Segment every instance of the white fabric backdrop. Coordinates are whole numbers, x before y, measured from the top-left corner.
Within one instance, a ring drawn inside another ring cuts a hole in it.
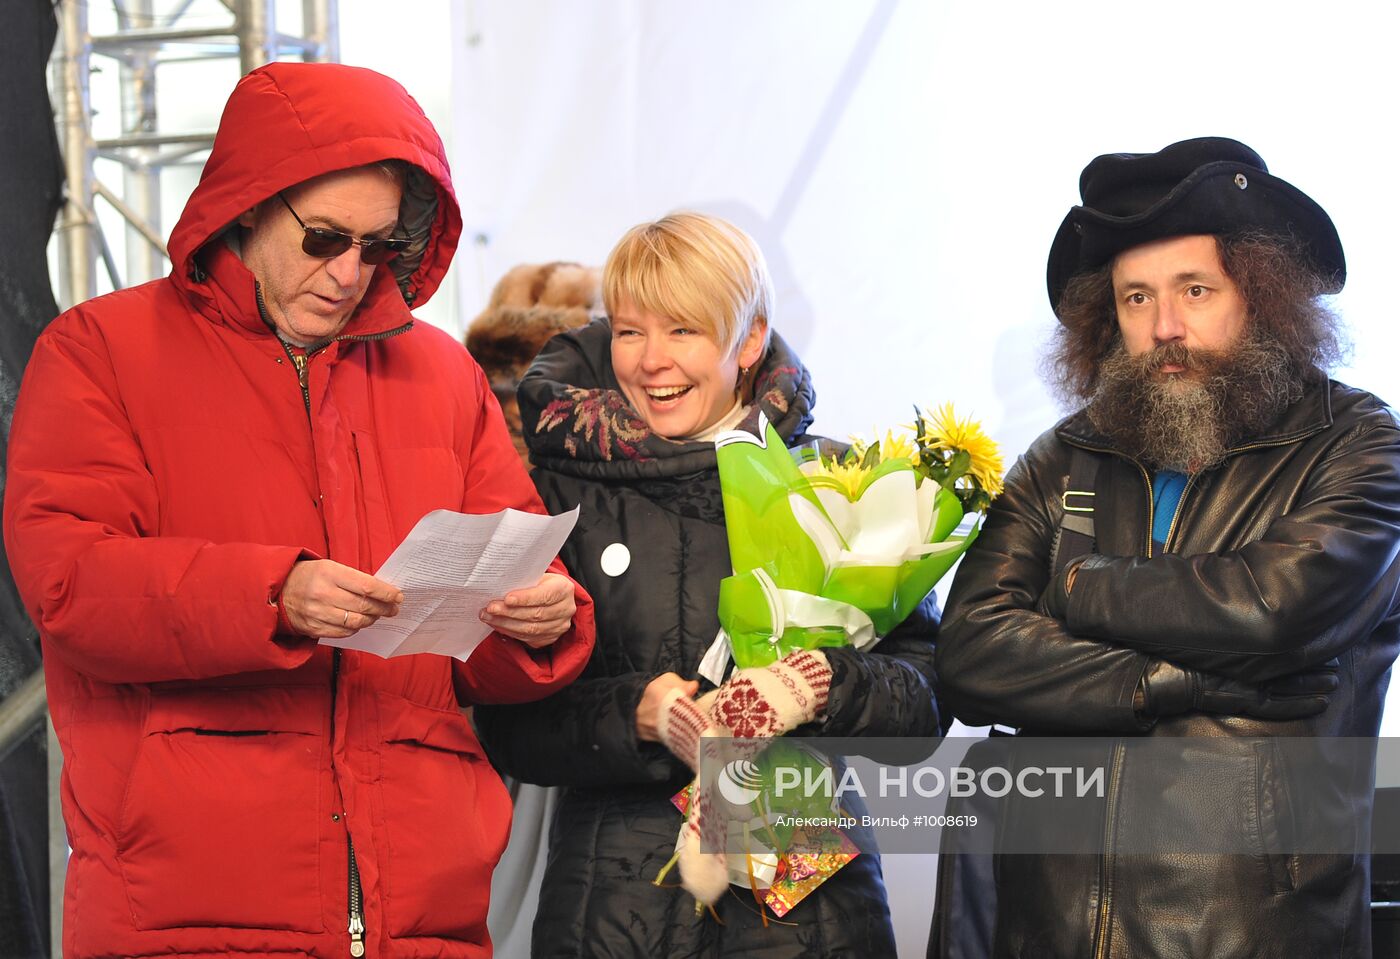
[[[383,69],[403,81],[447,132],[468,233],[444,296],[425,311],[427,318],[459,333],[482,306],[494,280],[515,263],[569,258],[599,265],[625,228],[677,208],[697,208],[730,217],[755,234],[768,254],[778,286],[777,328],[794,344],[816,377],[818,430],[834,436],[907,421],[910,404],[953,400],[980,417],[1012,458],[1059,415],[1034,371],[1053,322],[1044,291],[1045,255],[1057,225],[1077,196],[1078,173],[1094,154],[1151,150],[1192,135],[1228,135],[1245,141],[1332,213],[1346,247],[1351,277],[1338,305],[1351,325],[1356,359],[1338,377],[1400,402],[1393,365],[1400,343],[1390,291],[1392,234],[1400,207],[1389,169],[1400,152],[1400,127],[1386,119],[1399,88],[1386,9],[1358,0],[1306,5],[1230,0],[1129,4],[1107,0],[983,4],[896,0],[649,0],[419,0],[408,10],[371,0],[340,0],[344,60]],[[922,955],[933,885],[932,857],[890,856],[886,862],[903,956]],[[1388,717],[1387,731],[1400,735],[1399,704]]]
[[[1335,3],[1302,19],[1276,4],[1174,3],[1169,12],[1157,5],[775,0],[520,2],[497,4],[455,0],[452,150],[469,232],[480,238],[458,268],[464,316],[471,316],[502,271],[521,261],[567,258],[600,264],[624,228],[682,206],[730,216],[757,236],[770,258],[779,287],[777,326],[816,374],[819,429],[835,435],[906,420],[910,403],[956,398],[1015,453],[1057,416],[1033,370],[1052,323],[1042,280],[1049,240],[1076,195],[1078,172],[1098,152],[1152,150],[1183,137],[1215,133],[1243,139],[1331,211],[1347,246],[1352,278],[1340,305],[1358,318],[1356,384],[1387,393],[1388,363],[1400,343],[1385,297],[1390,230],[1400,203],[1382,181],[1386,159],[1397,154],[1397,127],[1376,115],[1398,87],[1383,31],[1363,4]]]

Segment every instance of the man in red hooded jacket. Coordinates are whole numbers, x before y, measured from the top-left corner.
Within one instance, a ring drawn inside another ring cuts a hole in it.
[[[481,617],[495,630],[466,663],[430,654],[388,660],[318,644],[397,613],[401,592],[370,575],[428,510],[541,510],[481,370],[448,335],[414,321],[408,309],[427,300],[446,272],[462,226],[439,136],[399,84],[365,69],[279,62],[245,76],[229,100],[201,180],[171,237],[171,276],[80,305],[54,321],[34,348],[13,421],[4,522],[6,546],[22,594],[42,637],[51,714],[64,752],[63,804],[71,851],[65,902],[65,956],[489,956],[486,920],[489,876],[509,833],[509,802],[458,703],[531,701],[567,684],[587,662],[594,635],[590,599],[556,565],[536,585],[495,600]]]

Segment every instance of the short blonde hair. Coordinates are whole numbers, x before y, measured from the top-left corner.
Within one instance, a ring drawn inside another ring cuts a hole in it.
[[[610,253],[603,272],[603,303],[611,316],[626,302],[639,310],[689,323],[713,337],[727,356],[733,354],[758,320],[765,325],[763,348],[767,351],[774,296],[766,261],[756,242],[743,230],[719,217],[693,212],[679,212],[631,228]]]

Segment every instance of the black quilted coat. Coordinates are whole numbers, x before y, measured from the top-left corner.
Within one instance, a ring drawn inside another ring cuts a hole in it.
[[[710,443],[675,443],[651,434],[619,393],[609,360],[610,330],[604,320],[552,339],[521,383],[519,400],[537,486],[551,512],[582,506],[578,525],[562,553],[567,566],[595,598],[599,638],[591,661],[580,680],[550,698],[523,708],[479,708],[476,718],[491,757],[503,771],[529,782],[567,787],[557,811],[533,935],[534,957],[893,957],[894,939],[877,856],[860,855],[785,917],[789,924],[762,926],[753,900],[729,893],[716,904],[722,923],[695,913],[694,900],[680,888],[657,888],[651,882],[671,856],[682,819],[669,800],[692,777],[660,744],[637,741],[634,713],[648,681],[669,670],[694,679],[701,657],[718,632],[716,608],[719,581],[731,572],[714,449]],[[815,735],[930,736],[940,732],[932,659],[938,612],[931,598],[911,620],[869,652],[828,650],[834,676],[826,720],[800,731]],[[814,400],[809,373],[776,335],[757,377],[756,402],[790,446],[804,440]],[[620,542],[630,554],[630,564],[618,576],[605,574],[600,559],[605,549]]]

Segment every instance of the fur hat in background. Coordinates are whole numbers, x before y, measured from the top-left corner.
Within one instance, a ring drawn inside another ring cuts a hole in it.
[[[521,459],[528,464],[515,393],[520,380],[543,345],[556,334],[585,325],[601,306],[601,269],[568,262],[518,265],[507,272],[493,289],[488,307],[469,325],[465,341],[466,347],[483,369],[503,409]]]

